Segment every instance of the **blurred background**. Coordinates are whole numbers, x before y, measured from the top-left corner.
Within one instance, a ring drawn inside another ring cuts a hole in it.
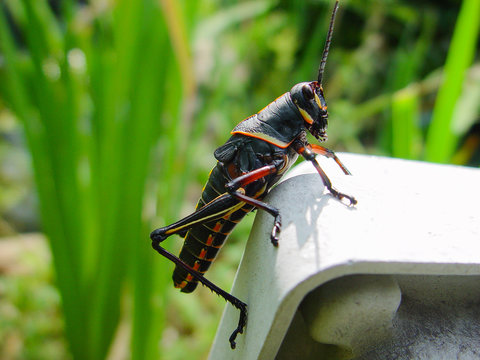
[[[225,142],[236,123],[254,113],[299,82],[315,80],[334,0],[197,0],[93,0],[89,1],[3,0],[0,5],[0,359],[205,359],[226,303],[202,287],[189,296],[174,289],[170,278],[174,265],[151,250],[148,232],[191,212],[214,163],[213,150]],[[476,0],[368,0],[342,0],[323,82],[330,113],[329,139],[326,146],[337,151],[372,154],[479,167],[480,161],[480,75],[479,42],[480,2]],[[229,291],[254,217],[250,214],[233,233],[206,277]],[[177,253],[182,241],[174,236],[165,243],[168,249]]]

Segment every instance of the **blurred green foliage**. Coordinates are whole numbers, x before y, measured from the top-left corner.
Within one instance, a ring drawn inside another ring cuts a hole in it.
[[[52,268],[48,248],[43,238],[36,235],[27,235],[20,243],[17,239],[1,240],[0,245],[0,261],[1,265],[0,270],[2,274],[0,278],[0,320],[0,359],[69,359],[63,331],[63,319],[61,314],[59,293],[52,283]],[[4,261],[8,262],[7,257],[11,259],[8,267]]]
[[[119,348],[132,359],[206,357],[224,304],[203,288],[188,297],[172,289],[170,277],[173,266],[149,249],[148,231],[172,221],[192,210],[210,169],[214,165],[213,150],[227,139],[233,126],[300,82],[315,79],[333,3],[328,0],[291,1],[283,0],[243,1],[224,0],[62,1],[6,0],[0,4],[0,118],[21,122],[31,158],[43,230],[47,234],[53,257],[56,281],[61,296],[68,350],[75,359],[102,359]],[[329,147],[338,150],[473,165],[480,164],[479,143],[480,65],[478,61],[480,3],[476,0],[413,1],[401,0],[376,1],[342,0],[323,84],[330,110]],[[248,217],[233,234],[208,276],[222,287],[229,289],[253,218]],[[172,240],[166,247],[176,252],[180,244]],[[34,354],[23,353],[14,358],[42,358]],[[9,138],[2,138],[2,150]]]

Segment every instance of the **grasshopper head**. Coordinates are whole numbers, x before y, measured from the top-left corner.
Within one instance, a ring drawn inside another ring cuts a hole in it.
[[[316,81],[311,82],[305,82],[297,84],[291,89],[290,93],[293,101],[303,117],[305,128],[316,138],[320,141],[325,141],[327,137],[326,131],[328,123],[328,115],[326,102],[323,93],[323,89],[320,83]]]
[[[290,91],[292,99],[303,117],[305,128],[316,138],[320,141],[324,141],[327,137],[326,132],[328,121],[327,107],[323,92],[322,83],[323,75],[328,55],[333,32],[334,22],[339,3],[337,0],[334,6],[323,52],[318,72],[318,81],[300,83],[294,86]]]

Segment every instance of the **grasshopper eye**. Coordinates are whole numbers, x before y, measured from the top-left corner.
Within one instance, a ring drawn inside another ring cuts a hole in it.
[[[302,89],[302,91],[303,95],[306,100],[312,100],[314,98],[314,94],[312,88],[309,86],[304,86]]]

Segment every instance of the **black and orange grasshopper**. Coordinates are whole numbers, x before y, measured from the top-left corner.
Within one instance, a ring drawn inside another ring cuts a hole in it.
[[[338,0],[334,7],[319,69],[317,81],[299,83],[257,113],[240,122],[231,132],[231,137],[225,144],[216,149],[214,155],[218,162],[211,172],[195,210],[192,214],[170,225],[154,230],[151,234],[152,245],[155,250],[176,264],[173,276],[174,285],[186,294],[194,291],[199,282],[222,297],[240,310],[239,324],[230,337],[230,345],[234,350],[236,336],[243,332],[247,319],[247,305],[235,297],[206,279],[204,275],[232,230],[243,217],[254,209],[264,210],[274,217],[274,223],[270,238],[273,245],[278,246],[281,223],[281,216],[278,209],[262,201],[271,188],[275,185],[300,155],[313,164],[329,192],[338,199],[348,201],[347,205],[352,206],[357,203],[355,198],[337,191],[314,157],[316,153],[333,159],[348,176],[350,173],[333,152],[325,147],[308,143],[306,136],[307,129],[318,141],[325,141],[328,116],[322,85],[322,79],[331,41],[335,17],[338,7]],[[185,238],[183,247],[178,258],[161,247],[160,243],[172,234],[177,234]]]

